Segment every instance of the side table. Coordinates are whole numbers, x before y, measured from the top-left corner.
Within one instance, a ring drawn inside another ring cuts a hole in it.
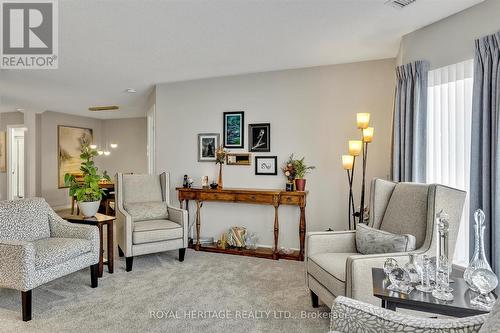
[[[113,229],[113,222],[116,218],[115,216],[111,216],[98,213],[93,217],[85,217],[81,215],[74,215],[62,216],[62,218],[72,223],[76,223],[92,225],[96,225],[99,230],[100,243],[98,276],[101,277],[103,276],[103,265],[108,265],[108,271],[111,275],[113,273],[114,265],[114,252]],[[103,228],[105,224],[107,228],[107,261],[105,261],[103,256],[104,252],[103,243]]]

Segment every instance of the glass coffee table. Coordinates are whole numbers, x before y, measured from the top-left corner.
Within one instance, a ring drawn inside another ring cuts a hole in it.
[[[391,310],[396,310],[396,308],[401,308],[450,316],[455,317],[465,317],[488,313],[488,311],[477,307],[471,304],[470,300],[477,296],[478,294],[469,289],[465,281],[462,277],[452,276],[453,281],[450,285],[453,290],[454,300],[449,302],[436,299],[429,293],[425,293],[414,289],[411,293],[407,294],[397,292],[387,289],[390,283],[383,270],[379,268],[372,268],[373,291],[373,295],[382,300],[382,307]],[[498,287],[496,292],[494,293],[496,298],[498,294]]]

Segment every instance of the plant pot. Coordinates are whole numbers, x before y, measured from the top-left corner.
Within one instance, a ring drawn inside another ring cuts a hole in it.
[[[78,204],[81,214],[85,217],[91,217],[95,216],[98,211],[100,204],[101,200],[98,201],[88,202],[79,201]]]
[[[295,179],[295,187],[296,191],[305,191],[306,181],[306,179]]]

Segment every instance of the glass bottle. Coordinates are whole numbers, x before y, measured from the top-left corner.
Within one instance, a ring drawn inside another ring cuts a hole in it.
[[[431,292],[432,288],[430,276],[430,266],[431,264],[430,259],[427,255],[423,255],[422,259],[421,276],[421,282],[420,284],[416,286],[416,289],[423,292]]]
[[[474,252],[470,262],[464,273],[464,278],[469,288],[477,292],[479,292],[478,288],[474,284],[472,278],[473,273],[478,269],[485,269],[491,271],[492,270],[486,258],[484,246],[484,235],[486,226],[485,223],[485,214],[481,209],[477,209],[474,214],[475,223],[474,230],[474,237],[475,242],[474,248]]]
[[[446,301],[451,301],[454,297],[451,292],[452,290],[449,286],[449,264],[448,259],[444,256],[440,256],[438,261],[439,263],[436,270],[436,284],[434,289],[432,292],[432,296],[438,299]]]
[[[415,259],[415,255],[413,254],[409,254],[409,262],[405,264],[404,268],[408,273],[410,277],[411,283],[419,283],[420,281],[420,276]]]

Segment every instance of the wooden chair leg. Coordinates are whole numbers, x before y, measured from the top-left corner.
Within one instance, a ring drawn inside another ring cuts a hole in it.
[[[126,257],[126,271],[129,272],[132,270],[133,262],[133,257]]]
[[[95,264],[90,266],[91,282],[91,287],[94,288],[98,287],[98,280],[99,264]]]
[[[119,257],[124,257],[124,253],[120,247],[118,245],[118,251]]]
[[[186,250],[186,248],[182,248],[180,249],[179,250],[179,261],[182,262],[184,261]]]
[[[314,308],[318,308],[319,306],[319,299],[317,295],[311,290],[310,292],[311,296],[312,307]]]
[[[29,291],[21,291],[22,303],[22,317],[23,321],[30,321],[32,318],[32,290],[27,290]]]

